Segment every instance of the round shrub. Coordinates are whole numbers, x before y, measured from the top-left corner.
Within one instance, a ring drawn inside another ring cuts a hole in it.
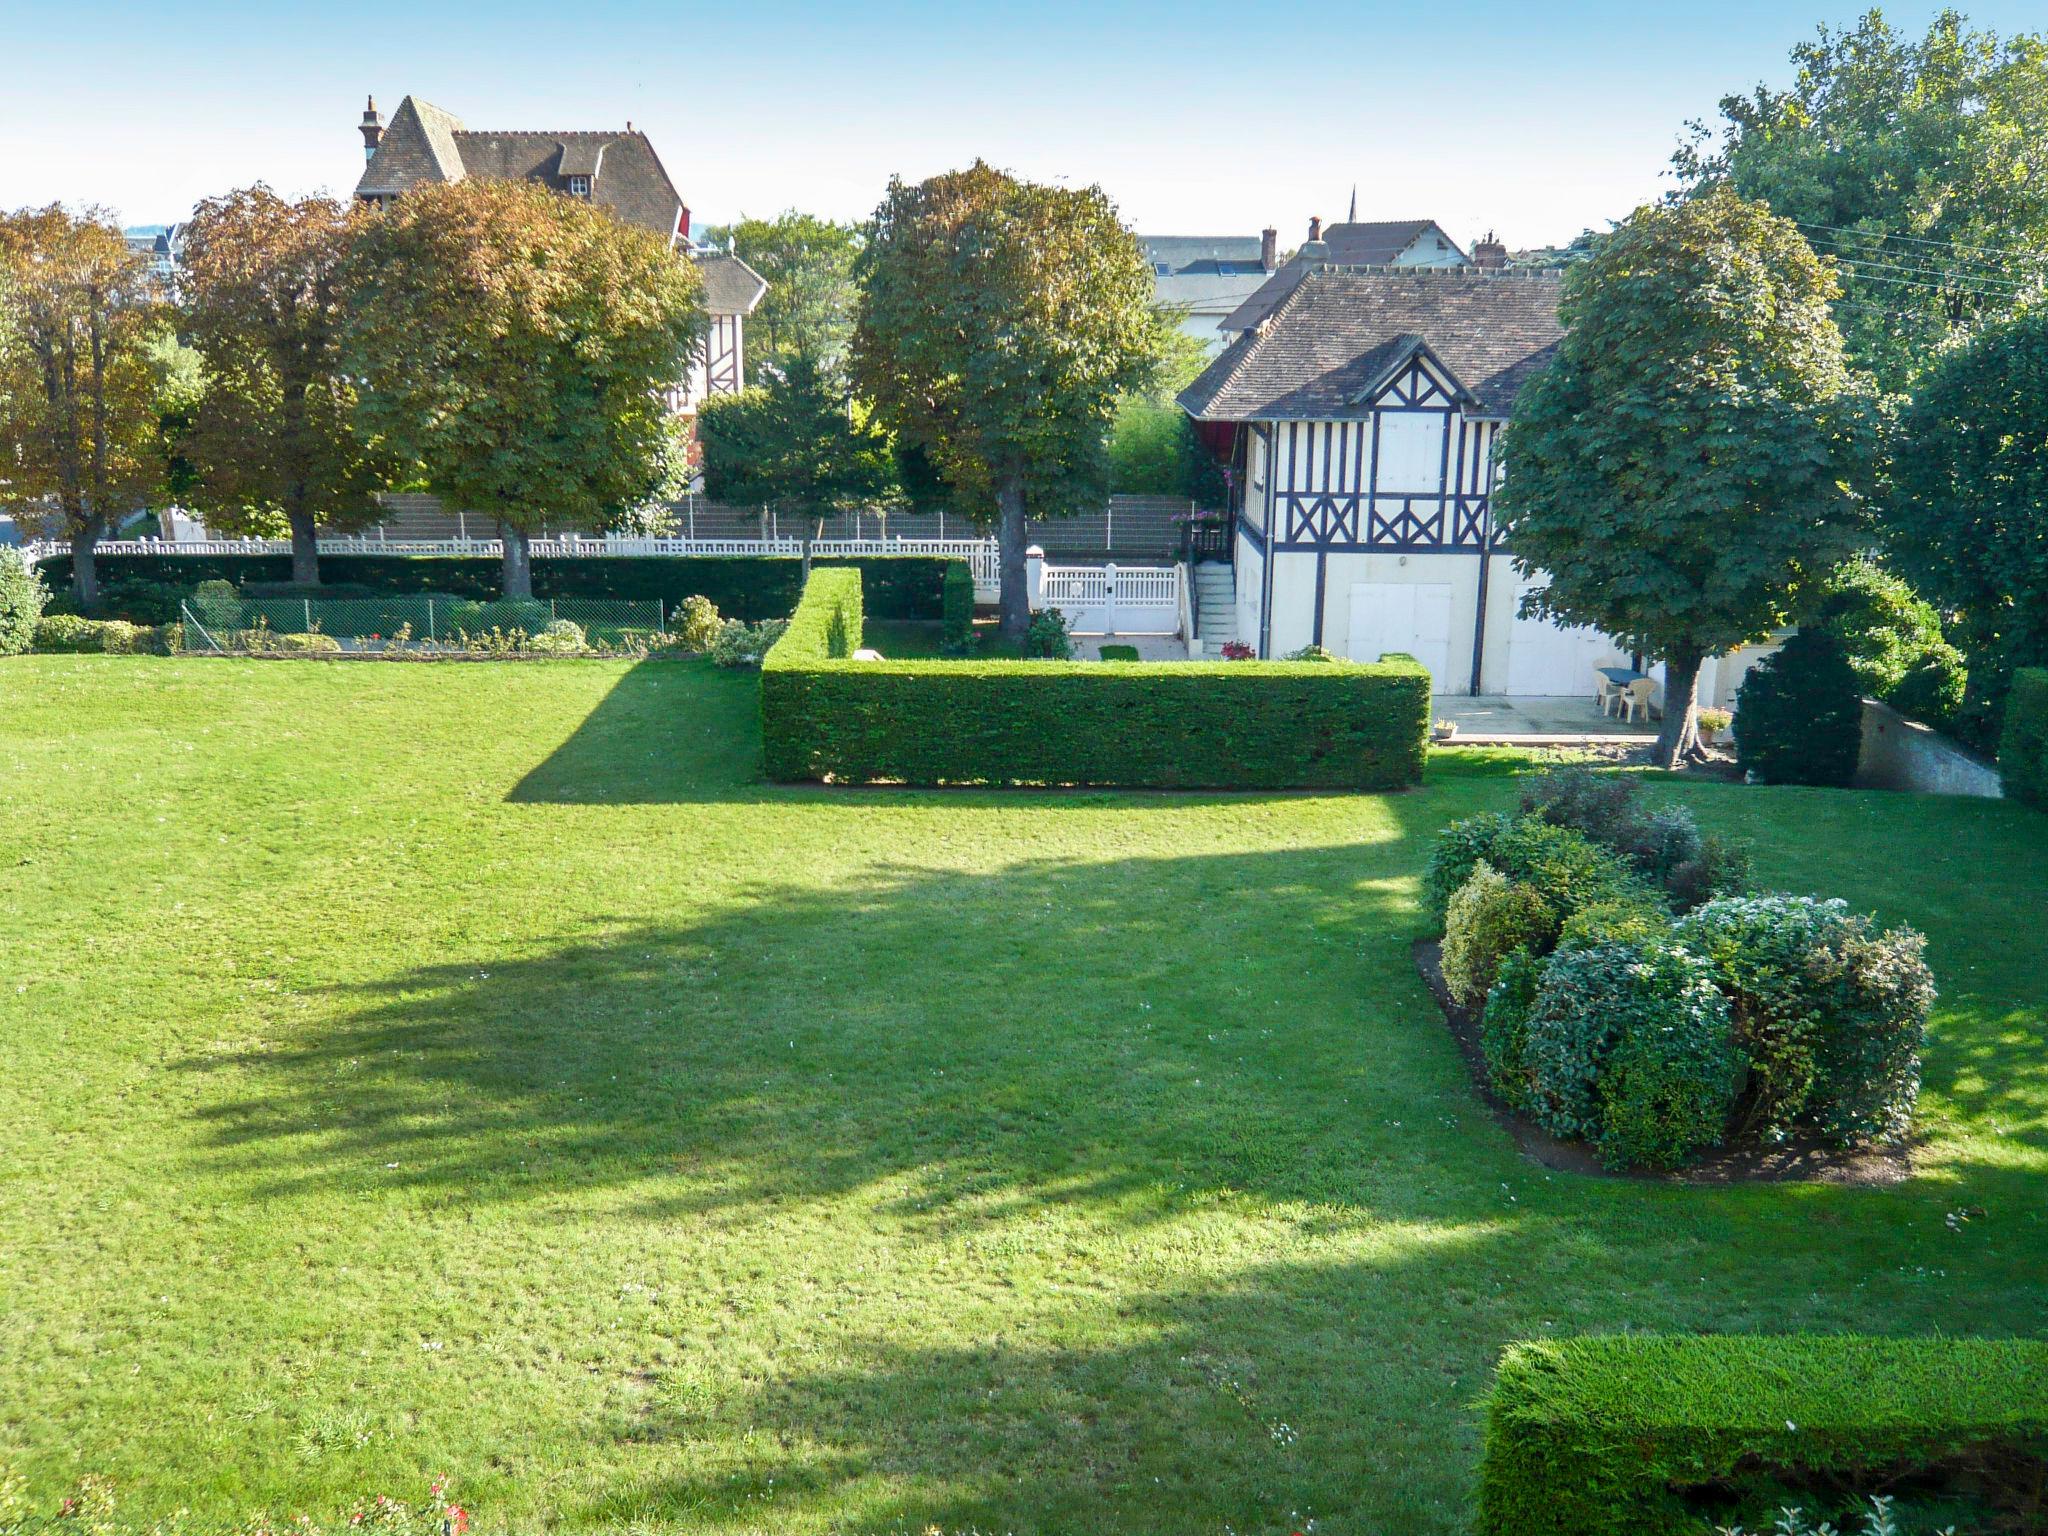
[[[1947,643],[1926,650],[1884,699],[1904,715],[1935,727],[1949,726],[1961,712],[1967,695],[1968,671],[1962,652]]]
[[[1572,828],[1593,840],[1613,847],[1627,847],[1637,840],[1644,817],[1639,786],[1632,777],[1611,772],[1600,772],[1584,764],[1566,764],[1526,780],[1520,801],[1523,812],[1552,824]]]
[[[527,649],[535,654],[563,656],[585,655],[591,650],[583,627],[570,620],[558,619],[552,621],[529,639]]]
[[[1561,925],[1555,948],[1560,951],[1585,948],[1608,943],[1649,944],[1669,941],[1672,936],[1672,922],[1664,908],[1646,894],[1640,896],[1600,902],[1581,909]]]
[[[723,623],[715,603],[707,597],[695,595],[685,598],[670,627],[677,646],[684,651],[699,653],[709,652],[716,643]]]
[[[1065,614],[1058,609],[1048,607],[1032,617],[1025,637],[1023,654],[1027,658],[1067,660],[1072,658],[1073,648]]]
[[[1677,925],[1682,941],[1705,957],[1732,1003],[1737,1042],[1752,1067],[1738,1122],[1745,1133],[1776,1142],[1803,1130],[1840,1144],[1902,1136],[1909,1124],[1919,1085],[1919,1053],[1935,992],[1921,936],[1906,928],[1880,933],[1870,918],[1850,913],[1840,900],[1775,895],[1711,901]]]
[[[96,621],[72,614],[45,614],[35,623],[33,633],[33,650],[44,653],[97,653],[104,650],[103,626]]]
[[[1490,859],[1494,848],[1513,824],[1508,816],[1499,813],[1481,813],[1451,822],[1436,835],[1423,879],[1423,899],[1435,932],[1441,932],[1446,921],[1450,899],[1470,878],[1476,865],[1483,859]]]
[[[1486,998],[1502,959],[1520,949],[1546,950],[1557,931],[1557,918],[1534,888],[1512,884],[1483,860],[1450,901],[1441,956],[1441,970],[1447,990],[1462,1007],[1478,1007]]]
[[[1888,701],[1910,671],[1932,650],[1947,648],[1937,610],[1914,592],[1907,582],[1865,557],[1846,562],[1831,574],[1813,620],[1815,627],[1827,630],[1838,639],[1863,691]]]
[[[339,653],[344,649],[335,636],[319,632],[268,632],[253,642],[252,648],[274,653],[323,655]]]
[[[1560,951],[1546,963],[1526,1021],[1525,1061],[1529,1080],[1529,1109],[1536,1120],[1555,1135],[1592,1142],[1608,1167],[1673,1168],[1721,1138],[1734,1101],[1738,1066],[1728,1006],[1706,961],[1669,942],[1609,942]]]
[[[38,624],[50,596],[38,570],[29,564],[18,548],[0,548],[0,656],[22,654],[34,643]]]
[[[1603,902],[1643,899],[1647,893],[1625,859],[1613,850],[1596,843],[1575,829],[1528,817],[1513,822],[1486,853],[1487,860],[1514,883],[1534,888],[1561,921],[1584,908]]]
[[[1751,669],[1740,687],[1734,726],[1739,766],[1767,783],[1846,786],[1853,780],[1861,749],[1861,686],[1839,640],[1823,629],[1801,629],[1776,652]]]
[[[1512,1110],[1527,1111],[1533,1093],[1527,1065],[1527,1024],[1546,962],[1525,948],[1502,958],[1487,998],[1481,1024],[1481,1049],[1493,1089]]]

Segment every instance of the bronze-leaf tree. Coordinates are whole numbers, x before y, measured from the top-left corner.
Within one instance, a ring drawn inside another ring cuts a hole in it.
[[[895,490],[892,438],[860,403],[852,400],[845,384],[804,354],[792,352],[769,381],[734,394],[713,396],[698,408],[698,435],[706,491],[714,499],[737,506],[758,506],[809,519],[881,503]]]
[[[202,202],[189,223],[180,302],[186,339],[200,356],[204,397],[179,445],[194,474],[189,497],[215,529],[262,536],[286,530],[292,543],[292,580],[305,585],[319,583],[317,529],[346,532],[374,525],[382,515],[376,494],[392,485],[401,468],[380,440],[363,432],[357,417],[358,391],[342,359],[343,275],[354,234],[374,215],[321,197],[289,202],[260,184]]]
[[[1863,538],[1877,418],[1873,384],[1848,368],[1829,306],[1837,291],[1834,275],[1792,224],[1720,187],[1687,202],[1640,209],[1565,276],[1560,312],[1566,331],[1552,363],[1522,388],[1505,436],[1498,509],[1519,569],[1549,583],[1527,599],[1529,613],[1600,628],[1666,665],[1665,703],[1656,756],[1666,767],[1697,750],[1696,687],[1702,661],[1770,634]]]
[[[73,593],[88,611],[99,600],[95,548],[127,515],[153,503],[166,473],[158,398],[166,325],[143,266],[107,213],[90,210],[75,214],[54,205],[0,215],[0,467],[13,501],[46,509],[52,524],[71,542]]]
[[[600,528],[644,503],[673,471],[674,423],[666,397],[683,381],[704,330],[698,274],[665,240],[622,223],[602,208],[523,182],[475,179],[421,187],[367,223],[352,245],[346,278],[348,320],[343,343],[349,373],[362,381],[357,416],[364,435],[387,444],[443,502],[496,518],[503,539],[505,596],[531,596],[530,537],[550,523]]]
[[[1149,378],[1158,356],[1162,323],[1152,308],[1153,279],[1139,245],[1100,188],[1068,189],[1026,182],[979,162],[911,185],[894,179],[869,226],[856,269],[860,301],[849,353],[853,383],[908,450],[923,457],[944,480],[956,510],[996,529],[1000,551],[1001,632],[1020,642],[1029,622],[1024,556],[1026,516],[1058,516],[1102,504],[1108,481],[1107,440],[1121,396]]]

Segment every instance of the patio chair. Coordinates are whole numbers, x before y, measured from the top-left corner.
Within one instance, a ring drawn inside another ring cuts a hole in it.
[[[1610,713],[1614,702],[1620,691],[1620,686],[1603,672],[1596,670],[1595,677],[1595,701],[1604,717]]]
[[[1620,690],[1619,701],[1626,721],[1633,724],[1639,707],[1646,723],[1649,719],[1653,693],[1655,688],[1653,680],[1641,677]]]

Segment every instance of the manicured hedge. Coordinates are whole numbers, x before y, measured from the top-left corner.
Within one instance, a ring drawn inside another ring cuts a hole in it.
[[[1418,783],[1430,717],[1428,673],[1411,663],[1065,663],[1046,661],[856,661],[840,659],[835,636],[858,633],[859,574],[817,571],[786,635],[764,662],[762,689],[765,763],[771,779],[855,782],[1057,784],[1183,787],[1390,789]]]
[[[949,561],[945,570],[942,593],[943,624],[942,639],[947,649],[958,652],[966,650],[972,642],[975,595],[972,575],[965,561]]]
[[[2006,702],[2004,730],[1999,752],[1999,763],[2006,793],[2016,799],[2048,810],[2048,668],[2028,668],[2017,670]]]
[[[1994,1484],[1972,1491],[1996,1500],[1999,1469],[2016,1484],[2042,1476],[2048,1445],[2048,1342],[1807,1336],[1628,1337],[1523,1343],[1506,1352],[1488,1403],[1478,1528],[1488,1536],[1690,1536],[1741,1519],[1765,1527],[1778,1507],[1802,1505],[1816,1519],[1830,1514],[1815,1489],[1881,1492],[1904,1471],[1950,1472],[1966,1461]]]
[[[533,562],[534,596],[663,599],[673,608],[691,594],[709,597],[724,615],[752,621],[787,616],[801,595],[801,560],[783,557],[537,557]],[[498,597],[503,564],[497,559],[438,556],[325,556],[320,559],[323,583],[401,593],[433,592],[480,599]],[[820,568],[844,564],[860,569],[867,581],[867,609],[877,618],[935,621],[944,616],[942,589],[949,560],[923,556],[873,556],[813,563]],[[287,555],[104,555],[96,563],[103,582],[132,578],[191,586],[212,578],[237,583],[289,583],[292,563]],[[69,557],[59,557],[40,566],[53,591],[70,583]]]

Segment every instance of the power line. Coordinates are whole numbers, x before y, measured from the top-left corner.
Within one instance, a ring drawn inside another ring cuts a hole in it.
[[[2048,264],[2048,252],[2025,250],[2021,248],[1978,246],[1888,232],[1880,232],[1792,220],[1795,225],[1805,230],[1816,230],[1868,240],[1888,241],[1966,251],[2018,260]]]
[[[2027,291],[2039,286],[2040,278],[2017,278],[1989,265],[1961,262],[1952,267],[1930,266],[1907,260],[1890,261],[1846,247],[1838,247],[1826,241],[1816,242],[1817,249],[1843,263],[1870,265],[1897,272],[1918,274],[1939,279],[1982,282],[2008,286],[2015,291]]]

